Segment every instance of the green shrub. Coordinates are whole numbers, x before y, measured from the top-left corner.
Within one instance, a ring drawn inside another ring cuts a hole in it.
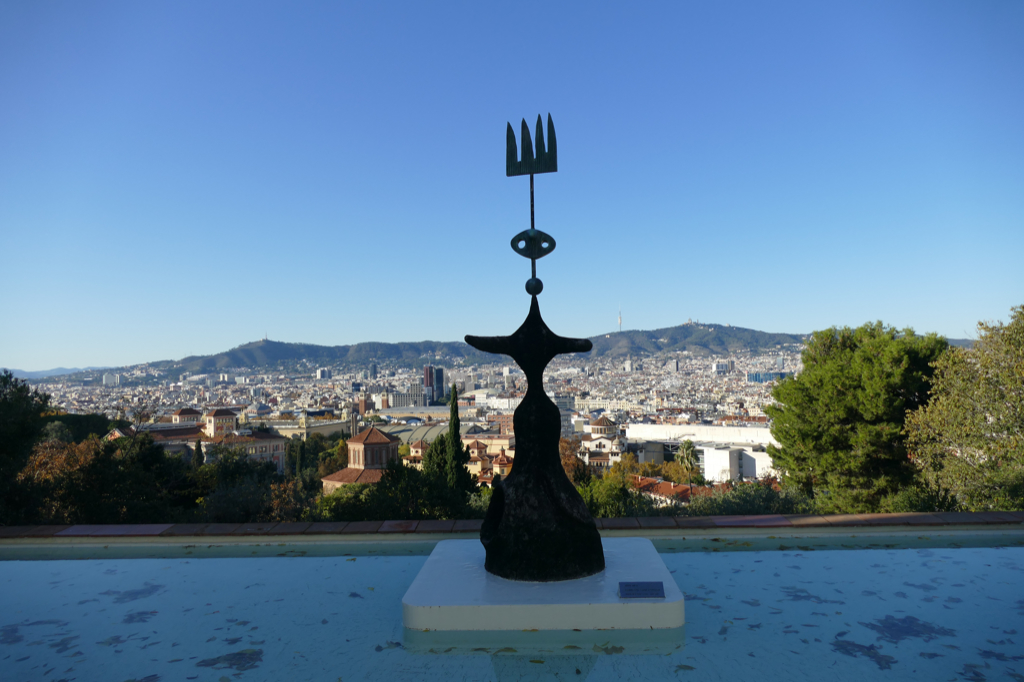
[[[729,488],[717,490],[708,495],[695,495],[679,515],[685,516],[756,515],[805,513],[811,511],[810,503],[804,495],[795,489],[777,490],[772,482],[759,482],[741,483]]]
[[[880,511],[886,513],[921,512],[945,512],[958,510],[955,498],[947,494],[937,493],[920,486],[913,486],[901,490],[884,498],[880,504]]]

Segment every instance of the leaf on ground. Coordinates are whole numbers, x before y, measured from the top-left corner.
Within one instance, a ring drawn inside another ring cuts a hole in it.
[[[607,643],[603,646],[594,644],[593,650],[598,653],[604,653],[608,655],[616,654],[620,654],[624,651],[624,647],[618,646],[612,646]]]

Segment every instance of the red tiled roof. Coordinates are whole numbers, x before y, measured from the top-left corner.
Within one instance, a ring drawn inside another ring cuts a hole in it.
[[[410,444],[410,448],[425,449],[430,445],[423,440],[419,440]]]
[[[400,442],[400,438],[395,437],[378,430],[375,426],[370,428],[349,439],[346,443],[367,444],[384,444]]]
[[[206,414],[206,416],[211,417],[233,417],[237,416],[234,411],[222,408],[218,408]]]
[[[378,483],[384,474],[384,469],[362,469],[347,467],[321,479],[323,482],[331,482],[347,484],[356,483]]]
[[[637,482],[636,489],[642,492],[661,497],[683,501],[688,501],[690,496],[690,487],[685,484],[675,484],[671,482],[648,477],[636,476]]]
[[[607,417],[602,415],[602,416],[598,418],[595,422],[593,422],[592,426],[601,426],[603,427],[614,426],[614,423],[610,421]]]
[[[181,408],[173,413],[174,415],[181,416],[194,416],[203,414],[199,411],[191,408]]]
[[[155,442],[170,440],[175,440],[185,438],[192,438],[201,436],[203,433],[201,426],[184,426],[180,428],[170,429],[156,429],[147,431],[152,437]]]

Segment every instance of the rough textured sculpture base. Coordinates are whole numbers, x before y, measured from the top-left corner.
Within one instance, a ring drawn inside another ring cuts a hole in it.
[[[533,295],[528,317],[513,335],[504,337],[484,337],[466,336],[466,342],[482,351],[510,355],[525,373],[528,383],[527,393],[514,415],[516,453],[513,468],[505,479],[495,484],[492,499],[482,526],[481,540],[486,550],[486,570],[508,579],[540,582],[574,579],[595,574],[604,568],[604,557],[599,532],[582,498],[565,474],[559,455],[560,413],[543,390],[543,370],[557,354],[589,351],[592,347],[590,340],[563,338],[551,332],[541,317],[537,297]]]

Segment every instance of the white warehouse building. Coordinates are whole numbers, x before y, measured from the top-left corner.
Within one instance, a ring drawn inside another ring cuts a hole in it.
[[[721,483],[730,481],[761,479],[777,475],[771,457],[760,446],[749,443],[737,443],[729,444],[700,442],[694,444],[700,456],[702,473],[708,482]]]

